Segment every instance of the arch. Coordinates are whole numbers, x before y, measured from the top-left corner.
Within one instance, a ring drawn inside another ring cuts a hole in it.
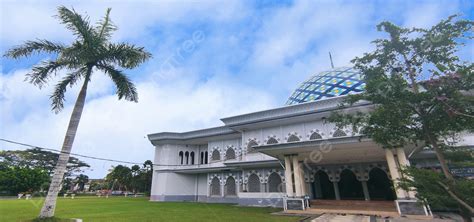
[[[321,170],[319,170],[315,173],[314,177],[314,181],[312,185],[313,193],[313,197],[316,199],[335,199],[335,194],[333,182],[331,182],[327,173]]]
[[[191,164],[192,165],[194,165],[195,160],[194,157],[195,159],[195,154],[193,150],[190,154]]]
[[[333,133],[333,137],[343,137],[348,135],[343,131],[344,130],[338,129]]]
[[[272,137],[268,139],[266,144],[277,144],[278,142],[278,140],[273,137]]]
[[[298,136],[294,135],[290,135],[288,139],[287,138],[287,142],[296,142],[300,141],[300,138]]]
[[[373,200],[395,200],[395,193],[394,191],[392,182],[388,177],[387,173],[381,169],[377,167],[370,169],[369,175],[369,179],[367,182],[367,186],[369,191],[369,195],[372,201]]]
[[[208,151],[205,151],[205,156],[204,154],[205,158],[205,164],[208,164]]]
[[[210,195],[213,196],[221,196],[220,180],[216,177],[214,177],[211,182],[210,191]]]
[[[237,195],[236,188],[236,183],[235,179],[231,176],[229,176],[226,181],[225,188],[225,196],[235,196]]]
[[[310,139],[311,140],[315,140],[322,139],[322,137],[319,133],[315,132],[311,134]]]
[[[248,178],[248,192],[260,192],[261,188],[260,178],[255,174],[253,172]]]
[[[352,171],[348,169],[344,169],[340,174],[340,180],[338,184],[341,199],[352,200],[362,200],[366,199],[364,197],[362,185],[360,181],[358,181],[356,176]]]
[[[278,173],[274,172],[273,173],[272,172],[268,178],[268,192],[282,192],[282,181],[281,177]]]
[[[216,161],[216,160],[220,160],[220,153],[218,149],[216,149],[212,152],[211,159],[211,160]]]
[[[181,151],[179,152],[180,164],[183,165],[184,156],[183,151]]]
[[[201,152],[200,155],[200,164],[204,164],[204,152]]]
[[[254,153],[257,151],[252,147],[258,146],[258,143],[254,140],[252,140],[248,142],[247,149],[247,153]]]
[[[229,147],[226,151],[226,158],[227,160],[236,159],[236,157],[234,149]]]
[[[189,153],[187,150],[185,153],[186,163],[187,166],[189,163]]]

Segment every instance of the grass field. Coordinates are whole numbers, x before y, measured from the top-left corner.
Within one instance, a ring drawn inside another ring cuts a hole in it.
[[[235,205],[219,204],[191,203],[182,202],[178,203],[164,202],[151,202],[146,198],[134,198],[114,197],[109,199],[93,197],[81,197],[74,199],[67,199],[59,198],[56,210],[56,216],[60,218],[81,218],[84,222],[93,221],[132,221],[136,222],[145,221],[164,221],[168,222],[175,221],[223,221],[227,222],[238,221],[253,221],[257,222],[270,221],[296,221],[300,218],[295,217],[277,216],[269,214],[276,211],[280,209],[266,208],[240,207]],[[40,211],[42,199],[23,200],[10,199],[8,200],[0,200],[0,221],[27,221],[36,217]]]

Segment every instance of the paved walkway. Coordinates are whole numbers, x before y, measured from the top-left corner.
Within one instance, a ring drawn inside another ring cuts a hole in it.
[[[451,222],[462,221],[462,218],[446,218],[442,219],[438,218],[426,219],[418,219],[402,217],[392,218],[386,218],[371,216],[359,215],[353,215],[349,214],[345,215],[329,214],[324,214],[310,221],[312,222],[429,222]]]
[[[370,222],[370,216],[354,215],[342,215],[328,214],[324,214],[319,217],[312,220],[311,222]]]

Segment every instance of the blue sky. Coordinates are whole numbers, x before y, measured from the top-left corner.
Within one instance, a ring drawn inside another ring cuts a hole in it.
[[[117,100],[112,83],[101,73],[95,73],[73,151],[82,154],[140,162],[153,158],[153,146],[143,137],[147,134],[162,131],[180,131],[222,125],[219,119],[223,117],[282,106],[294,88],[312,74],[331,68],[327,52],[331,52],[336,66],[349,66],[352,58],[372,49],[370,41],[384,36],[374,28],[381,21],[387,20],[403,26],[428,27],[452,14],[459,13],[465,18],[474,19],[474,6],[472,1],[249,1],[63,1],[15,1],[7,0],[1,2],[1,21],[0,50],[2,54],[9,48],[31,39],[47,39],[65,43],[70,43],[73,37],[54,17],[58,5],[74,7],[78,12],[89,15],[92,21],[96,21],[104,14],[107,7],[112,7],[111,18],[119,28],[112,41],[123,41],[143,46],[153,54],[153,58],[139,68],[126,71],[137,84],[140,100],[137,104]],[[52,148],[60,148],[73,103],[78,91],[77,87],[70,89],[67,95],[66,108],[58,115],[51,112],[48,99],[57,78],[52,80],[51,85],[40,90],[23,81],[31,65],[51,56],[37,55],[28,59],[16,60],[1,58],[0,93],[0,137]],[[86,173],[95,178],[103,177],[112,163],[84,159],[94,167]],[[473,61],[473,44],[469,43],[459,54],[463,59]],[[0,143],[0,149],[16,149],[20,147]]]

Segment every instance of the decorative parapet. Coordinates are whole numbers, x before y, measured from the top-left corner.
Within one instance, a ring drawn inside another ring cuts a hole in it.
[[[226,126],[231,127],[246,124],[284,118],[289,118],[289,117],[315,113],[329,111],[337,109],[341,103],[345,98],[345,96],[341,96],[317,101],[299,104],[281,107],[252,113],[229,117],[220,119],[224,122]],[[352,107],[362,106],[366,105],[370,105],[370,103],[366,101],[360,101],[353,105]]]
[[[181,140],[181,141],[208,137],[234,134],[238,135],[239,133],[225,126],[220,126],[222,127],[216,127],[198,130],[179,133],[177,132],[164,132],[152,134],[148,134],[148,138],[152,143],[157,141],[170,140]]]

